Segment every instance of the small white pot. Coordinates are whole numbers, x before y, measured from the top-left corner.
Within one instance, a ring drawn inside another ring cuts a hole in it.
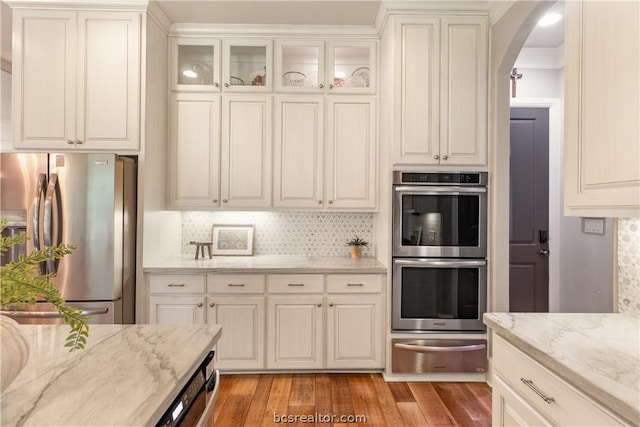
[[[4,391],[17,376],[27,363],[29,353],[29,349],[26,341],[19,329],[16,321],[6,316],[0,315],[0,357],[1,361],[0,368],[0,391]]]

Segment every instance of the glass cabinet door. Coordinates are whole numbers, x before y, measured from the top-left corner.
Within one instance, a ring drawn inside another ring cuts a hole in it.
[[[224,68],[223,77],[223,84],[225,91],[241,91],[262,92],[271,91],[272,71],[272,42],[269,40],[241,40],[224,40],[224,51],[223,64]]]
[[[327,78],[332,81],[328,81],[329,92],[360,93],[375,93],[375,84],[376,46],[375,42],[330,42],[327,48]]]
[[[324,74],[324,43],[321,41],[278,41],[276,45],[276,88],[278,91],[293,92],[319,92],[325,87]]]
[[[172,87],[174,90],[195,91],[220,91],[220,68],[219,64],[220,46],[220,41],[213,39],[192,39],[174,38],[172,41],[172,67],[171,74]]]

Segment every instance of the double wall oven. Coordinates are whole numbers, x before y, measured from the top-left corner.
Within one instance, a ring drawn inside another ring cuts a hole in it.
[[[485,332],[485,327],[481,319],[487,304],[487,172],[407,172],[395,171],[393,184],[392,279],[392,331],[401,332]]]

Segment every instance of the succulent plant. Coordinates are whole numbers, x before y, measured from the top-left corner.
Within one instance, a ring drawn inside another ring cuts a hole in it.
[[[356,237],[352,239],[345,244],[348,246],[360,246],[367,247],[369,244],[369,242],[365,241],[365,240],[358,237],[358,236],[354,236]]]

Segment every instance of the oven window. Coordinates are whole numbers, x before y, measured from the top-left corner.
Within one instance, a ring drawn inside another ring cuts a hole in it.
[[[402,246],[441,246],[476,247],[479,243],[479,217],[480,195],[402,195]]]
[[[475,268],[424,268],[402,267],[401,318],[408,318],[423,319],[436,318],[467,319],[477,319],[479,315],[478,311],[479,289],[479,270]]]

